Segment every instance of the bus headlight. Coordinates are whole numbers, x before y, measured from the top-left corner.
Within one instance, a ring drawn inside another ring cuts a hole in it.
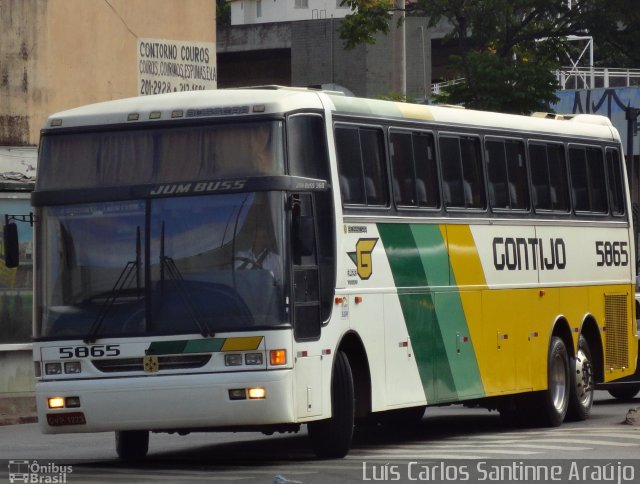
[[[45,366],[45,374],[48,375],[57,375],[62,374],[62,367],[61,363],[46,363]]]
[[[225,366],[241,366],[243,361],[242,354],[226,354],[225,357]]]
[[[245,364],[248,365],[262,365],[263,363],[263,354],[261,353],[249,353],[245,354]]]
[[[76,374],[81,373],[81,364],[78,360],[77,362],[65,362],[64,365],[64,373],[67,374]]]

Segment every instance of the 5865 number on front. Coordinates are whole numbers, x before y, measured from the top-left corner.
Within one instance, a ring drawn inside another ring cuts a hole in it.
[[[86,346],[64,347],[59,347],[59,356],[61,359],[94,357],[95,358],[120,356],[120,345],[114,344],[109,345],[98,345]]]

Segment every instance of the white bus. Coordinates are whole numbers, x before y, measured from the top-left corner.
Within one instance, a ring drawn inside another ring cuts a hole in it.
[[[354,426],[363,421],[397,422],[421,419],[426,406],[468,402],[553,426],[590,416],[594,385],[634,373],[637,347],[634,301],[635,260],[627,185],[619,134],[604,117],[582,116],[559,120],[353,98],[329,92],[287,88],[260,88],[180,93],[127,99],[83,107],[52,115],[42,132],[36,188],[32,196],[35,221],[34,351],[38,418],[44,433],[115,431],[117,453],[126,460],[147,454],[149,432],[234,431],[289,432],[307,424],[312,448],[319,457],[341,457],[349,452]]]

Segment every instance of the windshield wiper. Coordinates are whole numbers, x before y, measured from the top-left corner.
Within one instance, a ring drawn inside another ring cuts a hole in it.
[[[160,256],[160,272],[161,290],[163,290],[164,284],[165,267],[171,280],[174,281],[178,289],[178,292],[182,298],[193,321],[199,330],[203,337],[213,337],[214,333],[210,329],[205,321],[201,321],[194,303],[186,286],[184,279],[173,258],[165,255],[165,222],[163,221],[161,225]]]
[[[126,286],[128,285],[133,275],[135,274],[136,286],[136,295],[139,300],[141,296],[140,272],[141,260],[141,242],[140,227],[137,225],[136,236],[136,258],[132,261],[128,261],[119,276],[100,309],[88,333],[84,338],[84,342],[88,344],[95,342],[99,330],[107,314],[115,302],[121,295]]]

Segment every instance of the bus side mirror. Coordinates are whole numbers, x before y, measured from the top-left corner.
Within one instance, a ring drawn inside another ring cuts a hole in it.
[[[5,264],[7,268],[14,268],[19,266],[19,244],[17,227],[17,223],[6,223],[3,229],[3,234],[4,254]]]

